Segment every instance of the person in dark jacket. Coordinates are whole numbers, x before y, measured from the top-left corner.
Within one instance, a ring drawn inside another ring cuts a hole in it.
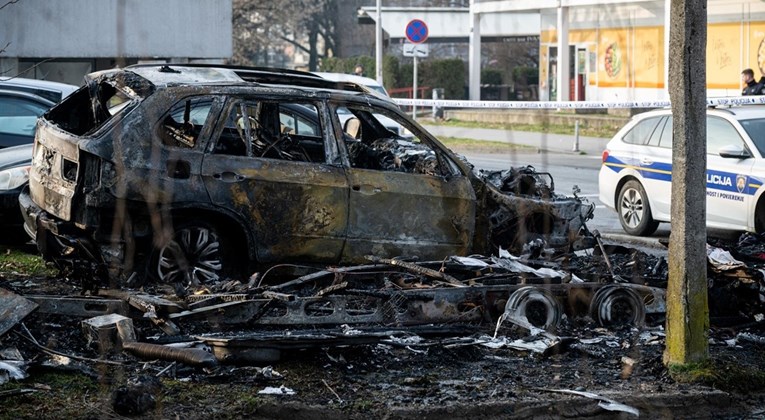
[[[765,92],[763,91],[765,87],[765,77],[762,77],[759,82],[756,82],[754,78],[754,73],[752,69],[748,68],[741,72],[742,77],[742,81],[746,84],[742,91],[742,95],[761,95]]]

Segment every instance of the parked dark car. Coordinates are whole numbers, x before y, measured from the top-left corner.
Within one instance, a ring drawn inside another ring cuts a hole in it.
[[[550,246],[571,246],[593,209],[576,198],[558,196],[532,168],[480,175],[390,102],[354,84],[331,82],[309,73],[283,70],[181,65],[141,65],[87,75],[87,85],[40,118],[28,193],[20,196],[28,232],[35,236],[43,255],[64,267],[95,267],[96,273],[122,279],[132,275],[183,285],[214,282],[226,276],[241,275],[258,265],[288,262],[331,264],[364,262],[366,256],[416,256],[423,259],[497,251],[498,247],[518,249],[530,239],[544,238]],[[387,129],[375,116],[385,115],[414,135],[405,139]],[[352,123],[340,124],[338,109],[347,109],[353,114]]]
[[[28,179],[28,172],[32,157],[32,147],[37,119],[41,115],[62,98],[77,89],[76,86],[60,83],[20,78],[0,78],[0,232],[0,242],[5,243],[25,242],[29,240],[22,227],[23,223],[18,202],[19,193],[26,186]]]
[[[54,102],[35,95],[23,92],[0,90],[0,149],[8,147],[31,143],[34,138],[34,134],[37,118],[54,105]]]
[[[79,88],[77,86],[69,84],[44,80],[15,77],[0,77],[0,90],[25,92],[45,99],[53,103],[57,103]]]
[[[3,233],[0,237],[0,243],[16,243],[29,241],[29,236],[23,231],[23,220],[19,206],[18,198],[21,191],[28,183],[28,175],[31,162],[33,144],[28,144],[0,149],[0,229]]]

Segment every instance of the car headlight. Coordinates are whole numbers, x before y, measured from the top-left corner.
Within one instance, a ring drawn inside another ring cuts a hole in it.
[[[29,172],[30,166],[25,166],[23,167],[17,167],[1,171],[0,172],[0,190],[9,190],[14,189],[28,182],[29,178]]]

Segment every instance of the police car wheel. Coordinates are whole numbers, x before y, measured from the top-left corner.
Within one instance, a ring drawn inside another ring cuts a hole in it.
[[[659,222],[653,220],[651,210],[645,190],[639,182],[635,180],[630,180],[623,185],[619,193],[616,206],[620,223],[625,231],[629,234],[639,236],[645,236],[650,235],[658,229]]]
[[[765,233],[765,196],[762,196],[758,201],[755,210],[754,218],[755,232],[759,234]]]

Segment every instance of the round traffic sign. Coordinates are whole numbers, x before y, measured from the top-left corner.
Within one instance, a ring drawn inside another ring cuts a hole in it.
[[[423,43],[427,40],[428,36],[428,28],[425,22],[419,19],[413,19],[407,24],[406,29],[406,36],[409,41],[415,44]]]

